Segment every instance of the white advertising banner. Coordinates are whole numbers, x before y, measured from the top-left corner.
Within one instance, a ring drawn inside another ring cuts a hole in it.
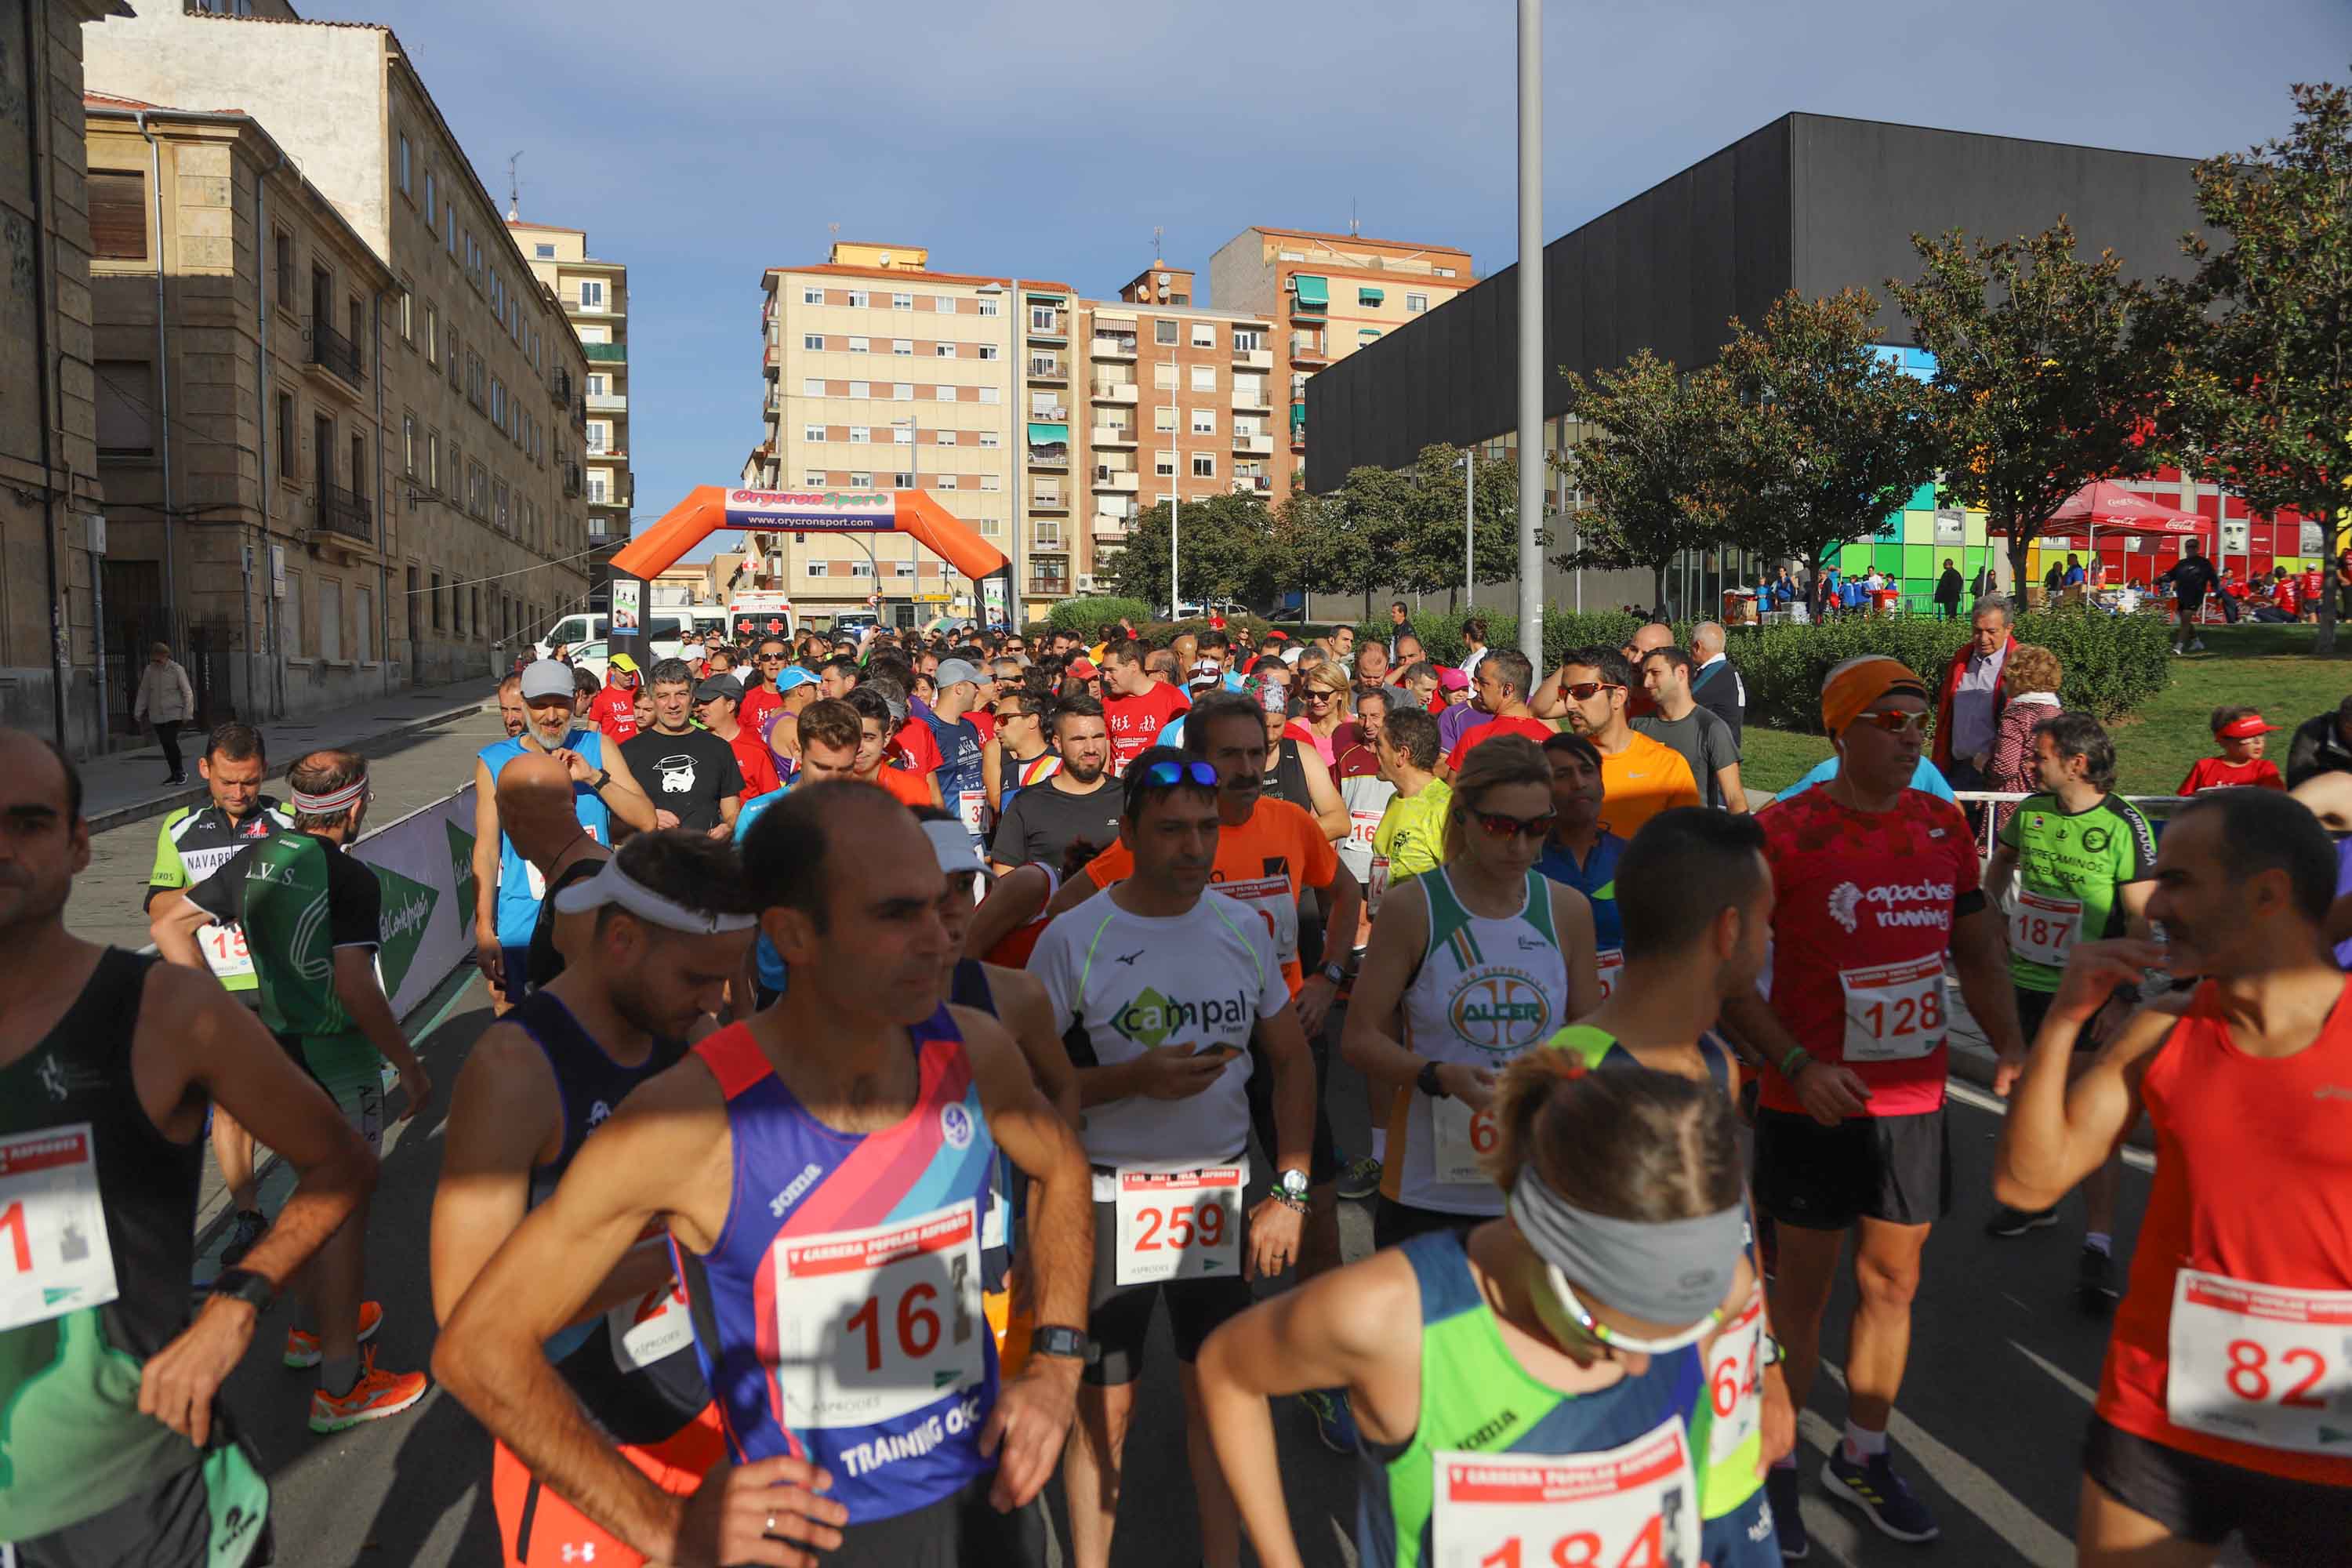
[[[363,837],[352,852],[375,872],[383,890],[380,971],[395,1016],[406,1016],[473,952],[472,929],[475,886],[471,859],[475,836],[475,790],[469,785]]]
[[[639,630],[642,625],[640,598],[641,585],[637,581],[616,578],[611,583],[610,629],[615,634],[628,634]]]

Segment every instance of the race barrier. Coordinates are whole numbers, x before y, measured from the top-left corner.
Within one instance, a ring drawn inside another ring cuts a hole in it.
[[[379,970],[395,1016],[404,1017],[422,1003],[452,971],[473,958],[476,882],[472,867],[476,804],[474,785],[470,784],[362,837],[350,852],[376,873],[383,893]]]

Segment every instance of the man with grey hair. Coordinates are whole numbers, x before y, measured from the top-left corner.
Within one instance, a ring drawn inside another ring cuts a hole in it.
[[[1939,690],[1932,759],[1956,791],[1984,789],[1990,752],[2006,700],[2005,661],[2017,645],[2012,632],[2013,612],[2010,599],[1993,595],[1978,602],[1973,609],[1971,638],[1952,657]]]
[[[1746,697],[1743,679],[1726,653],[1726,631],[1719,622],[1702,621],[1692,628],[1690,652],[1692,659],[1691,697],[1699,707],[1714,714],[1730,731],[1735,745],[1742,740]]]

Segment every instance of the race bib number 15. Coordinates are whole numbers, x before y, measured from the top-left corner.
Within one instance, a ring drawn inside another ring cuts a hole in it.
[[[119,1295],[97,1171],[92,1126],[82,1122],[0,1139],[0,1332],[115,1300]]]

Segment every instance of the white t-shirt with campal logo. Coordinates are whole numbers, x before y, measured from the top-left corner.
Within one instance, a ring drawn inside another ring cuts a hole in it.
[[[1247,1049],[1259,1020],[1288,1005],[1289,991],[1263,920],[1247,906],[1215,891],[1205,891],[1191,911],[1177,917],[1145,917],[1121,910],[1108,889],[1056,918],[1040,938],[1027,967],[1044,984],[1076,1064],[1111,1067],[1167,1045],[1238,1049],[1210,1088],[1185,1100],[1165,1100],[1138,1095],[1088,1108],[1081,1141],[1095,1165],[1184,1169],[1231,1163],[1244,1150],[1251,1127],[1244,1087],[1253,1065]]]

